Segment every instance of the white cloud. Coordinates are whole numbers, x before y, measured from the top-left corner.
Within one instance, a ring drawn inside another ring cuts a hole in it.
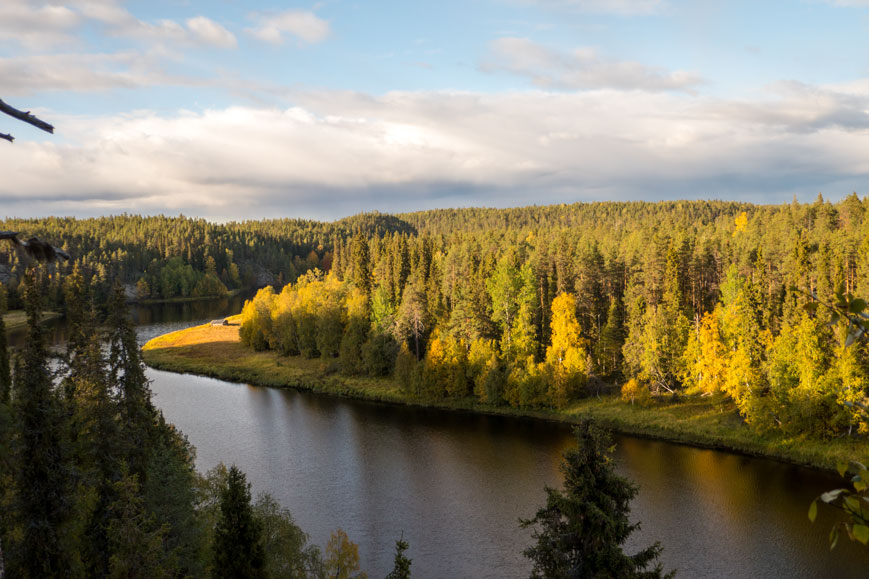
[[[76,0],[73,4],[77,10],[81,12],[83,16],[89,19],[95,20],[104,24],[116,27],[133,26],[138,20],[124,8],[118,0]]]
[[[233,219],[282,215],[336,217],[365,209],[396,211],[448,205],[516,205],[590,200],[728,197],[764,202],[788,201],[793,193],[811,198],[819,191],[830,197],[869,190],[869,161],[864,153],[869,143],[869,92],[853,87],[848,94],[829,88],[809,89],[780,88],[764,102],[735,102],[674,94],[605,90],[570,93],[523,92],[498,94],[440,92],[392,93],[381,96],[329,91],[297,95],[297,106],[283,110],[240,107],[164,116],[149,112],[104,118],[81,118],[47,115],[73,145],[18,140],[0,156],[0,204],[8,214],[94,214],[123,211],[183,213]]]
[[[526,38],[505,37],[494,40],[490,46],[490,57],[481,66],[482,70],[491,71],[501,70],[530,78],[535,85],[549,89],[574,89],[607,88],[654,91],[689,91],[703,83],[702,78],[693,73],[682,71],[672,72],[634,62],[613,60],[602,57],[594,49],[582,48],[570,52],[558,51],[545,47]]]
[[[11,39],[30,49],[43,49],[66,44],[75,44],[75,39],[72,32],[79,24],[81,19],[77,13],[64,6],[45,4],[36,6],[26,0],[4,0],[0,5],[0,39]]]
[[[306,11],[289,10],[276,14],[258,13],[251,15],[258,23],[257,27],[245,29],[248,33],[262,41],[275,45],[284,44],[286,35],[295,37],[299,42],[307,44],[314,44],[324,41],[331,32],[329,22],[320,18],[312,12]]]
[[[103,25],[107,33],[115,37],[142,40],[154,43],[167,42],[177,44],[211,46],[221,48],[234,48],[238,45],[235,36],[222,25],[204,16],[197,16],[182,22],[170,19],[159,19],[152,22],[142,20],[134,16],[117,0],[76,0],[67,4],[72,8],[64,8],[75,16],[77,20],[91,20]]]
[[[225,28],[211,19],[201,16],[186,20],[188,30],[198,39],[203,43],[218,47],[227,48],[234,48],[238,45],[235,36]]]
[[[660,11],[666,4],[664,0],[522,0],[526,2],[552,8],[563,8],[574,9],[586,12],[609,13],[624,15],[649,14]]]
[[[30,94],[42,91],[65,91],[88,92],[120,88],[132,88],[160,84],[184,84],[191,81],[167,75],[160,70],[158,59],[132,51],[107,54],[67,54],[41,55],[13,58],[0,58],[0,84],[6,94],[15,95]]]
[[[235,36],[224,27],[212,20],[205,17],[199,16],[188,20],[183,24],[171,19],[162,19],[152,22],[148,22],[136,19],[111,28],[111,34],[119,37],[134,38],[154,43],[167,42],[173,44],[184,44],[206,46],[212,46],[222,48],[234,48],[238,45]]]

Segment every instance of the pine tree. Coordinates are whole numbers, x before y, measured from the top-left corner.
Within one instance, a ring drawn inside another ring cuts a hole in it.
[[[226,487],[220,492],[220,516],[215,531],[213,548],[214,552],[212,576],[216,578],[239,579],[264,577],[265,556],[262,541],[262,531],[258,522],[254,517],[251,504],[250,487],[243,472],[234,465],[229,469]]]
[[[610,442],[607,433],[586,420],[575,429],[578,448],[566,451],[562,465],[564,477],[564,492],[547,487],[547,504],[531,519],[522,521],[522,527],[534,527],[535,544],[523,552],[533,563],[531,578],[548,579],[615,577],[622,579],[655,579],[663,576],[660,564],[651,570],[647,569],[661,553],[661,547],[657,543],[633,555],[626,555],[621,547],[640,523],[629,523],[629,504],[638,491],[633,484],[615,473],[610,456]]]

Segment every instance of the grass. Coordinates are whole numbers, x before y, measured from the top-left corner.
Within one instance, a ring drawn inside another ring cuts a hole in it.
[[[3,314],[3,320],[6,330],[14,330],[22,328],[27,325],[27,317],[25,311],[21,310],[14,310]],[[51,311],[46,311],[41,313],[41,319],[43,322],[47,320],[57,318],[63,316],[60,313]]]
[[[564,410],[532,410],[479,404],[475,399],[423,399],[404,393],[394,379],[347,376],[339,375],[335,361],[282,356],[274,352],[254,352],[240,345],[238,335],[239,315],[229,319],[229,326],[202,325],[154,338],[142,347],[146,364],[159,369],[210,376],[230,381],[277,387],[288,387],[340,396],[385,402],[492,414],[520,416],[571,423],[588,417],[616,431],[652,438],[766,457],[833,471],[838,462],[869,459],[869,441],[863,438],[818,439],[807,436],[787,436],[779,433],[759,434],[743,424],[732,403],[719,398],[684,398],[674,402],[653,402],[647,406],[629,405],[613,396],[593,397],[578,401]]]

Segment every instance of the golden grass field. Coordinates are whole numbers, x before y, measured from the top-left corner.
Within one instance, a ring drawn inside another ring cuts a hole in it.
[[[241,345],[238,335],[240,316],[234,316],[228,326],[203,325],[156,337],[143,346],[143,355],[147,364],[157,369],[210,376],[230,381],[275,387],[290,387],[333,395],[385,402],[494,414],[523,416],[571,423],[589,417],[619,432],[706,447],[729,450],[832,470],[842,461],[869,459],[869,442],[862,438],[820,440],[804,436],[787,436],[776,433],[763,435],[755,432],[742,422],[732,403],[721,398],[682,398],[676,402],[654,402],[648,406],[630,405],[613,396],[592,397],[581,400],[562,410],[530,410],[480,404],[474,399],[422,399],[402,391],[397,382],[391,378],[345,376],[338,373],[337,361],[282,356],[275,352],[254,352]]]

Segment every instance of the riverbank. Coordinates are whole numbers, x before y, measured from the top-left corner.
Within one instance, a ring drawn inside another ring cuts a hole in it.
[[[3,314],[3,322],[7,331],[10,331],[20,329],[27,325],[27,316],[25,310],[14,310]],[[61,313],[50,311],[41,312],[41,321],[45,323],[45,321],[62,317]]]
[[[157,369],[210,376],[224,380],[274,387],[288,387],[340,396],[383,402],[503,415],[528,417],[572,423],[584,418],[591,418],[616,431],[635,435],[759,456],[830,470],[839,462],[869,459],[869,441],[861,439],[818,440],[804,436],[760,435],[743,424],[732,403],[720,399],[702,398],[684,398],[677,402],[656,402],[648,406],[630,405],[612,396],[580,400],[563,410],[529,410],[479,404],[473,399],[426,400],[404,393],[395,379],[346,376],[337,374],[334,361],[281,356],[275,352],[254,352],[242,346],[238,338],[239,315],[228,319],[229,326],[203,325],[156,337],[144,345],[143,354],[146,363]]]
[[[173,297],[169,298],[140,299],[136,298],[128,300],[128,303],[136,305],[150,305],[177,304],[226,299],[234,297],[240,294],[244,291],[251,291],[249,290],[236,289],[232,290],[228,290],[226,294],[222,295],[202,296]]]

